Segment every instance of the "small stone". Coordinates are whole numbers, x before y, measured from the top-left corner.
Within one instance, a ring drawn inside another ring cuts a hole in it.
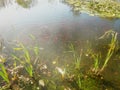
[[[52,64],[56,64],[56,61],[53,61]]]
[[[37,90],[40,90],[39,86],[38,88],[37,86]]]
[[[44,88],[45,84],[43,80],[39,80],[39,85],[43,86]]]

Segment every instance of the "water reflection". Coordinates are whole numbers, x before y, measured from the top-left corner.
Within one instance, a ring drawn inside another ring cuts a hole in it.
[[[33,6],[37,3],[37,0],[16,0],[17,4],[18,4],[24,8],[29,8]]]
[[[120,32],[120,19],[119,19],[115,21],[114,27],[117,32]]]
[[[11,4],[15,4],[16,3],[20,6],[24,8],[28,8],[32,7],[36,4],[38,0],[0,0],[0,7],[3,8],[1,7],[6,7],[10,5]]]
[[[0,0],[0,8],[8,6],[8,4],[11,4],[12,3],[11,0]]]

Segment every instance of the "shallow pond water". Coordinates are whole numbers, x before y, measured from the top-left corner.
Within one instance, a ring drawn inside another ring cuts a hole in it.
[[[120,28],[120,19],[113,19],[101,18],[97,16],[91,16],[87,14],[83,13],[76,13],[72,11],[70,7],[66,4],[59,0],[0,0],[0,21],[1,19],[0,28],[0,38],[1,42],[5,41],[4,42],[3,46],[5,46],[5,49],[3,49],[3,53],[7,53],[11,52],[10,48],[13,44],[17,42],[21,42],[28,46],[35,45],[36,42],[40,45],[41,49],[44,49],[45,53],[54,55],[56,53],[57,55],[61,55],[62,51],[66,51],[65,45],[70,42],[74,43],[78,47],[80,43],[80,48],[84,47],[85,42],[89,40],[93,41],[97,39],[102,35],[108,30],[113,30],[117,32],[118,32],[118,36],[119,38]],[[110,62],[109,68],[104,73],[105,76],[108,81],[118,82],[120,80],[119,76],[120,74],[120,70],[119,72],[120,66],[118,65],[120,62],[117,60],[112,61],[114,62]],[[30,34],[31,35],[35,36],[36,40],[34,43],[30,38]],[[87,63],[89,61],[85,60],[87,61],[83,63]],[[116,84],[114,85],[118,85],[118,83]],[[91,42],[94,43],[96,42]],[[112,63],[115,62],[114,64]]]

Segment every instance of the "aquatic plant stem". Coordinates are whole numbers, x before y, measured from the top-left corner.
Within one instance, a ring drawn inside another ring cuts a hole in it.
[[[117,38],[117,33],[116,32],[112,32],[112,34],[111,32],[112,38],[109,50],[108,51],[105,61],[101,69],[100,70],[101,73],[105,68],[106,67],[108,62],[113,54],[116,46]]]

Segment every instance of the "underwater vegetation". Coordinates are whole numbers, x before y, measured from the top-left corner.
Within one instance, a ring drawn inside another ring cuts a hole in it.
[[[9,57],[0,56],[0,90],[119,90],[120,88],[117,84],[114,84],[114,82],[106,80],[104,72],[108,72],[105,70],[109,67],[109,63],[111,60],[114,64],[115,63],[113,60],[114,58],[119,59],[119,54],[117,58],[117,56],[115,53],[119,50],[118,39],[118,33],[114,31],[110,30],[105,32],[102,36],[97,39],[99,41],[94,41],[97,43],[97,47],[90,42],[92,41],[87,41],[86,46],[78,49],[75,44],[71,42],[67,43],[66,47],[66,51],[63,51],[63,54],[60,56],[55,55],[48,58],[47,59],[47,55],[43,55],[44,51],[43,52],[38,44],[34,46],[27,46],[20,42],[16,43],[16,44],[13,49],[13,51],[10,55]],[[100,48],[98,43],[97,42],[101,43],[103,40],[108,41],[105,43],[106,47],[104,50]],[[35,36],[31,35],[30,34],[31,39],[35,40]],[[96,51],[96,47],[101,49]],[[84,63],[85,59],[88,62]],[[118,84],[120,84],[119,81]]]
[[[64,0],[64,2],[71,6],[73,11],[76,12],[83,12],[87,13],[91,15],[97,15],[101,17],[114,18],[120,18],[120,2],[116,0]]]

